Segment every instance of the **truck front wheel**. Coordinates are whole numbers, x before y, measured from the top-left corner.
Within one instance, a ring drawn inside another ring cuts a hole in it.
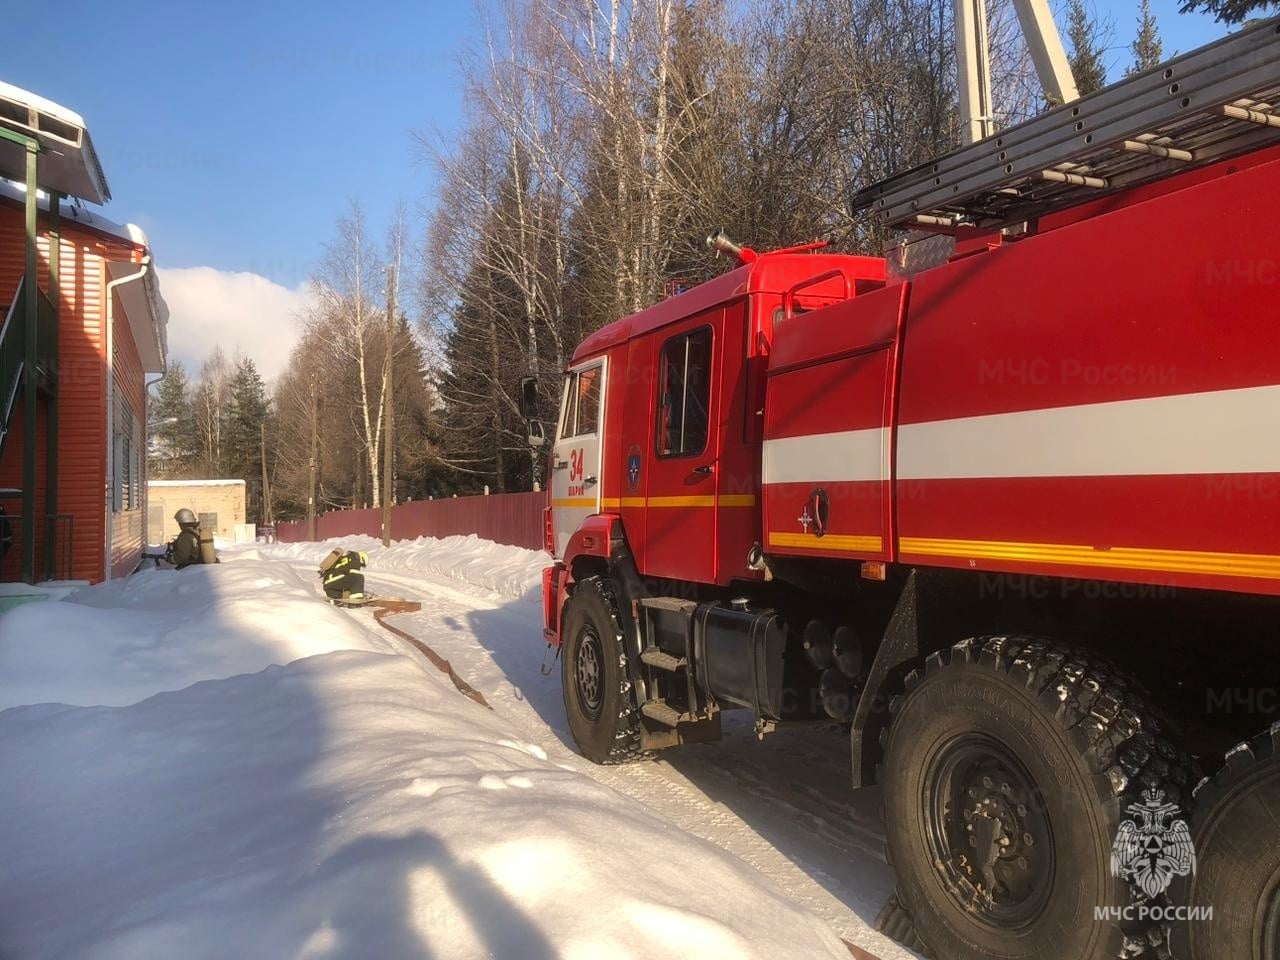
[[[1130,923],[1139,896],[1112,867],[1113,848],[1129,803],[1153,788],[1175,805],[1184,800],[1186,776],[1174,750],[1161,738],[1150,710],[1120,677],[1086,653],[1043,642],[1001,637],[969,640],[931,656],[923,669],[907,677],[905,694],[894,701],[885,745],[884,792],[888,851],[897,875],[899,895],[912,913],[919,936],[937,956],[951,959],[1089,960],[1131,955],[1147,931]]]
[[[595,575],[577,582],[566,605],[563,624],[564,647],[561,653],[563,698],[571,734],[581,753],[595,763],[608,764],[628,762],[646,756],[640,745],[640,721],[634,688],[629,679],[619,617],[612,587],[608,580]]]

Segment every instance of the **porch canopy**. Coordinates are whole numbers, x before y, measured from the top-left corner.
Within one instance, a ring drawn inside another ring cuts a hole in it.
[[[81,116],[49,100],[0,81],[0,126],[24,137],[36,140],[40,146],[39,187],[43,190],[100,204],[110,200],[110,191],[84,120]],[[0,175],[22,182],[25,180],[27,150],[20,142],[0,137]]]

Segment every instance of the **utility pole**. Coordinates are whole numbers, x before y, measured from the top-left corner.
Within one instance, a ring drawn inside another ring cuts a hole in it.
[[[986,0],[953,0],[962,142],[968,145],[992,135],[996,131],[991,86]],[[1077,100],[1079,95],[1063,45],[1047,0],[1014,0],[1014,5],[1026,43],[1046,97],[1052,105]]]
[[[391,517],[393,493],[394,459],[394,359],[396,335],[395,298],[395,267],[389,264],[386,269],[387,279],[387,335],[384,368],[383,403],[385,418],[383,432],[384,454],[382,505],[382,541],[384,546],[389,546],[391,541]]]
[[[264,525],[272,525],[272,507],[267,462],[265,438],[265,419],[260,426],[261,430],[260,441],[262,476],[262,483],[263,515],[262,520]]]
[[[314,543],[317,539],[317,525],[316,508],[317,494],[319,411],[319,387],[316,373],[313,369],[310,375],[309,384],[310,416],[310,451],[308,468],[309,478],[308,503],[307,508],[308,540]]]

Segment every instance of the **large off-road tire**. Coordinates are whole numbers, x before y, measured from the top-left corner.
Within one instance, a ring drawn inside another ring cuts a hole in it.
[[[1280,956],[1280,723],[1266,733],[1230,752],[1222,769],[1198,787],[1195,794],[1196,813],[1192,833],[1197,859],[1197,872],[1178,887],[1191,911],[1175,925],[1178,960],[1277,960]]]
[[[607,579],[598,576],[585,578],[577,583],[565,609],[563,630],[564,646],[561,654],[563,697],[570,730],[575,742],[584,756],[596,763],[613,764],[641,759],[647,755],[640,747],[640,720],[634,687],[629,679],[620,623],[612,586]]]
[[[892,702],[892,722],[885,735],[884,796],[888,853],[897,874],[897,889],[932,955],[949,960],[1106,960],[1139,954],[1153,931],[1124,917],[1143,895],[1110,871],[1112,848],[1127,805],[1151,787],[1175,804],[1185,802],[1187,776],[1178,754],[1161,735],[1151,709],[1123,678],[1090,654],[1052,643],[1007,637],[967,640],[929,657],[924,668],[906,677],[906,692]]]

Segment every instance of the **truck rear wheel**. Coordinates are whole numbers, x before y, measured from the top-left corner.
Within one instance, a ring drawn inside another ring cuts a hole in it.
[[[573,739],[584,756],[596,763],[607,764],[628,762],[647,756],[640,748],[640,719],[633,686],[628,676],[621,628],[612,586],[605,578],[596,576],[585,578],[577,583],[565,609],[563,630],[564,648],[561,653],[563,694],[567,718]]]
[[[1181,960],[1272,960],[1280,956],[1280,724],[1270,731],[1232,751],[1221,771],[1197,790],[1193,838],[1197,860],[1196,872],[1183,886],[1189,889],[1184,902],[1193,910],[1213,908],[1211,917],[1192,913],[1177,923]]]
[[[1186,776],[1174,750],[1161,738],[1150,710],[1122,679],[1088,654],[1044,642],[999,637],[969,640],[930,656],[924,669],[907,676],[905,695],[895,699],[885,742],[884,790],[888,851],[897,875],[899,894],[913,916],[919,936],[937,956],[955,960],[1032,960],[1088,960],[1132,955],[1147,930],[1119,923],[1140,895],[1111,871],[1111,853],[1127,804],[1147,788],[1159,789],[1171,803],[1182,803]]]

